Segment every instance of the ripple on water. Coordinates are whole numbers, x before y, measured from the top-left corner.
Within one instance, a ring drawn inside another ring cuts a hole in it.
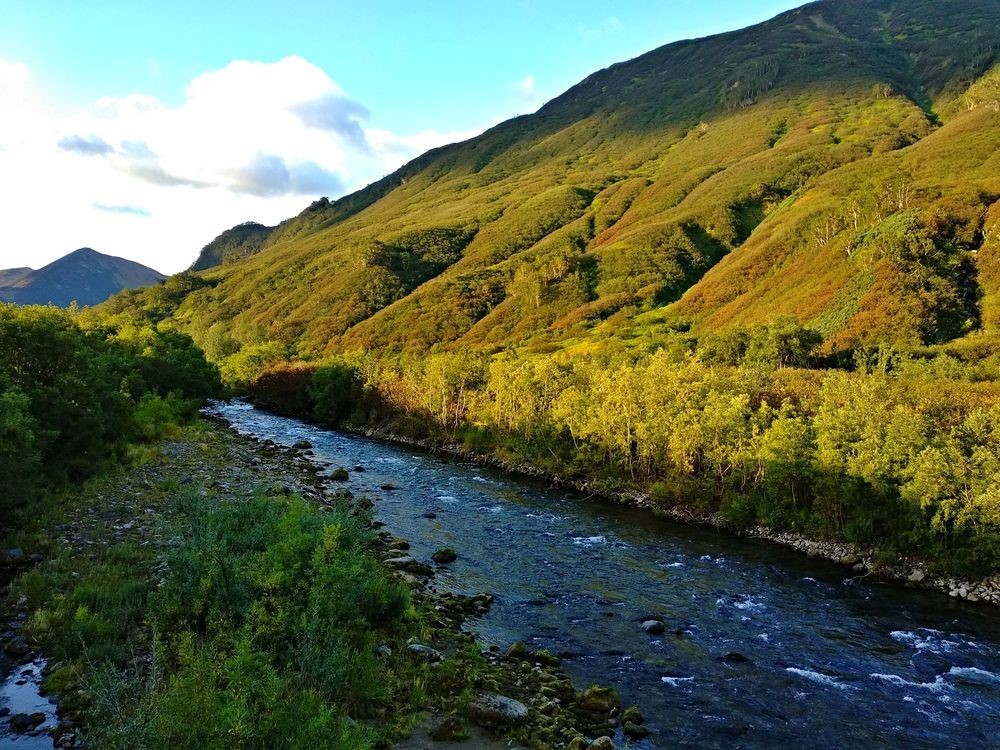
[[[853,688],[842,683],[836,678],[832,676],[811,670],[794,667],[788,667],[785,671],[817,684],[835,688],[839,690],[849,690]]]
[[[948,675],[963,681],[972,682],[980,684],[986,683],[989,684],[1000,685],[1000,675],[992,672],[975,667],[960,667],[954,666],[949,670]]]
[[[596,535],[598,536],[582,537],[572,537],[574,544],[581,546],[588,547],[601,545],[605,545],[609,542],[606,537],[602,535]]]
[[[949,689],[949,686],[940,675],[932,682],[924,683],[907,680],[899,675],[891,674],[874,673],[869,676],[877,681],[906,689],[918,689],[925,690],[936,693],[940,693]]]
[[[898,630],[890,632],[890,637],[898,642],[912,647],[919,651],[926,651],[936,654],[945,654],[950,653],[966,645],[974,646],[974,644],[967,644],[961,641],[951,640],[945,637],[945,633],[937,630],[922,628],[914,631],[902,631]]]
[[[683,677],[661,676],[661,682],[671,687],[679,687],[687,683],[691,683],[696,679],[692,676]]]

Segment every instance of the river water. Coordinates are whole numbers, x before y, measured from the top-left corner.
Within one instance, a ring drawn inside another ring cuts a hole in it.
[[[460,559],[437,572],[437,585],[461,593],[491,592],[497,599],[488,615],[471,625],[483,642],[506,646],[517,640],[564,655],[564,666],[580,688],[595,683],[615,685],[626,704],[638,704],[655,734],[638,748],[904,747],[909,748],[1000,748],[1000,619],[994,609],[976,608],[936,594],[848,579],[844,568],[802,556],[774,545],[665,521],[648,512],[595,501],[475,465],[313,426],[232,401],[215,409],[240,432],[288,446],[303,438],[312,442],[316,460],[336,466],[367,468],[338,485],[377,499],[373,513],[392,532],[409,540],[416,558],[426,560],[441,545],[456,548]],[[640,630],[640,622],[655,614],[667,623],[667,633],[653,638]],[[378,488],[388,482],[400,488],[389,493]]]

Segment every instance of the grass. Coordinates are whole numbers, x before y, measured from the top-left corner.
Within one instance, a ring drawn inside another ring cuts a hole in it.
[[[787,314],[823,327],[834,348],[848,348],[859,341],[894,337],[897,315],[941,317],[936,307],[911,308],[908,298],[921,292],[846,252],[853,242],[896,210],[917,210],[928,223],[936,217],[972,228],[999,194],[994,66],[1000,39],[1000,12],[992,1],[874,0],[814,3],[749,29],[665,47],[594,74],[532,115],[509,121],[468,142],[434,150],[361,192],[333,202],[323,199],[262,236],[256,227],[238,227],[217,239],[217,253],[249,256],[207,271],[183,296],[169,301],[170,318],[220,361],[242,348],[277,342],[300,359],[367,348],[426,352],[436,346],[494,348],[510,346],[559,347],[566,338],[616,338],[626,329],[655,340],[636,318],[664,306],[701,330],[756,324]],[[942,326],[948,339],[993,324],[994,277],[985,252],[982,261],[970,258],[969,287],[987,299],[987,315],[967,326]],[[162,294],[154,290],[123,295],[111,307],[162,309]],[[857,297],[858,278],[877,277],[872,295]],[[906,194],[903,209],[878,200],[902,188]],[[936,249],[947,253],[947,232]]]
[[[23,596],[31,613],[24,632],[40,646],[54,668],[46,678],[45,688],[60,695],[65,713],[82,718],[87,741],[99,747],[327,747],[358,748],[384,746],[406,733],[431,705],[451,711],[462,704],[482,669],[482,660],[471,639],[463,641],[434,674],[427,664],[406,657],[409,639],[435,637],[423,606],[412,601],[408,587],[391,577],[376,556],[376,540],[364,516],[347,504],[322,507],[296,496],[254,494],[237,475],[224,481],[244,483],[234,490],[215,490],[192,482],[186,471],[227,461],[226,442],[215,429],[200,424],[183,430],[165,449],[143,446],[130,467],[103,473],[83,487],[50,494],[24,514],[18,535],[4,541],[47,553],[46,560],[14,581],[11,602]]]

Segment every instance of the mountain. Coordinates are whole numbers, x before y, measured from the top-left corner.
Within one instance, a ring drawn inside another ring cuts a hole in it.
[[[262,250],[274,229],[255,222],[245,222],[223,232],[203,248],[195,262],[191,267],[192,271],[205,270],[222,264],[244,259]]]
[[[4,288],[13,284],[33,271],[33,269],[28,267],[14,268],[0,270],[0,288]]]
[[[593,74],[531,115],[511,119],[468,141],[432,150],[359,192],[334,201],[323,199],[272,230],[235,228],[223,244],[241,257],[186,280],[172,314],[198,340],[226,338],[225,350],[273,339],[306,356],[365,348],[425,351],[436,344],[496,351],[508,346],[589,351],[607,341],[651,347],[673,330],[703,333],[793,316],[822,333],[830,351],[877,340],[926,345],[996,331],[1000,321],[1000,7],[998,0],[820,0],[744,30],[669,45]]]
[[[20,304],[53,304],[64,307],[75,301],[82,306],[95,305],[123,290],[145,287],[163,280],[165,276],[150,268],[128,260],[103,254],[89,248],[80,248],[38,270],[24,269],[12,269],[16,272],[27,271],[19,276],[8,271],[0,272],[4,284],[0,288],[0,300]]]

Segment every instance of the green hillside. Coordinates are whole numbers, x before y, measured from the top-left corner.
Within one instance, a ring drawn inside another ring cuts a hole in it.
[[[373,347],[423,351],[438,343],[478,347],[583,345],[628,330],[655,338],[659,329],[691,324],[704,331],[792,315],[819,329],[833,349],[876,338],[935,344],[993,326],[997,318],[993,242],[985,217],[1000,192],[997,54],[1000,47],[1000,5],[993,0],[840,0],[814,3],[747,30],[670,45],[594,74],[532,115],[505,122],[473,140],[432,151],[360,192],[334,202],[323,199],[273,230],[257,225],[236,226],[209,246],[195,268],[228,262],[203,276],[208,283],[182,301],[175,317],[198,341],[225,341],[223,351],[266,341],[278,341],[304,356]]]

